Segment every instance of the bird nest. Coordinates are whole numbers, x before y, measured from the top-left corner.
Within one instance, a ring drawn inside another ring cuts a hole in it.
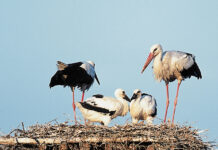
[[[17,149],[82,149],[80,148],[87,149],[210,149],[214,146],[209,142],[204,142],[199,134],[199,130],[194,129],[190,126],[180,125],[175,124],[175,125],[168,124],[150,125],[139,124],[135,125],[127,124],[123,126],[117,125],[111,127],[92,125],[85,126],[83,125],[70,125],[66,122],[64,123],[58,123],[52,124],[50,123],[42,125],[38,124],[28,127],[27,131],[23,128],[24,129],[15,129],[8,135],[0,138],[0,145],[8,148]],[[12,137],[12,133],[14,134]]]

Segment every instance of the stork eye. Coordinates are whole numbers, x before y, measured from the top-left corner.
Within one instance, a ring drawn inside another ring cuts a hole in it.
[[[156,48],[153,50],[156,51],[158,49]]]

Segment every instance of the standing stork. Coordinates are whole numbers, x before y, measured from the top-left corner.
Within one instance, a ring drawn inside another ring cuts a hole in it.
[[[174,101],[174,108],[173,113],[172,122],[174,122],[174,118],[177,102],[179,90],[180,85],[182,81],[183,80],[192,76],[194,76],[199,79],[200,78],[201,79],[202,78],[200,69],[199,68],[195,60],[195,56],[189,53],[187,53],[179,51],[165,51],[164,53],[160,44],[156,44],[151,47],[149,56],[148,57],[145,63],[141,72],[142,74],[146,67],[148,66],[152,59],[154,59],[153,64],[153,70],[156,80],[160,81],[163,80],[165,81],[167,94],[166,107],[164,122],[166,122],[167,113],[169,104],[169,99],[168,84],[176,79],[178,80],[178,84],[177,88],[176,97]]]
[[[113,118],[115,118],[118,116],[124,116],[128,113],[129,109],[128,102],[130,102],[130,100],[123,89],[116,89],[114,94],[116,98],[108,97],[99,94],[95,95],[94,95],[83,102],[76,102],[76,105],[80,110],[81,111],[84,118],[92,122],[98,122],[102,124],[107,126]]]
[[[95,66],[94,62],[90,61],[84,62],[78,62],[70,64],[66,64],[62,62],[58,61],[57,60],[57,64],[58,70],[53,76],[51,79],[50,84],[49,83],[50,88],[57,85],[61,85],[65,87],[68,86],[71,88],[73,96],[73,105],[72,103],[74,114],[74,118],[76,123],[75,105],[74,100],[74,93],[75,87],[78,87],[82,92],[82,97],[81,101],[83,102],[85,91],[86,90],[87,90],[90,88],[94,81],[95,78],[100,86],[100,83],[97,76],[95,72]]]

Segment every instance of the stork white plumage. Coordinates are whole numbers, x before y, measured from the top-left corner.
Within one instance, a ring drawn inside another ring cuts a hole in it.
[[[81,101],[83,101],[84,97],[85,90],[87,90],[90,88],[94,81],[95,78],[100,86],[100,83],[97,76],[95,72],[95,66],[94,62],[90,61],[84,62],[78,62],[70,64],[66,64],[62,62],[58,61],[57,64],[58,70],[53,76],[51,79],[50,84],[49,83],[50,88],[57,85],[68,86],[71,88],[73,96],[73,102],[72,107],[73,105],[74,117],[76,123],[76,116],[74,98],[74,93],[75,87],[78,87],[82,92],[82,97]]]
[[[138,123],[139,120],[147,120],[145,121],[149,124],[152,124],[152,122],[155,117],[157,113],[157,106],[156,101],[154,97],[148,94],[140,92],[142,91],[138,89],[136,89],[135,91],[134,89],[133,97],[132,95],[130,106],[130,112],[132,119],[132,123],[134,124]]]
[[[151,47],[149,56],[148,57],[145,63],[141,72],[142,74],[146,67],[148,66],[152,59],[154,59],[153,64],[153,70],[155,77],[158,81],[164,80],[166,85],[167,94],[166,107],[164,122],[166,122],[167,113],[169,104],[169,99],[168,84],[176,79],[178,80],[178,83],[176,97],[174,101],[174,108],[173,113],[172,122],[174,122],[174,117],[178,98],[178,94],[180,85],[183,80],[192,76],[194,76],[199,79],[200,78],[202,78],[200,69],[199,68],[195,60],[195,56],[189,53],[187,53],[179,51],[165,51],[164,53],[160,44],[156,44]]]
[[[116,99],[111,97],[106,97],[100,94],[94,95],[83,102],[76,102],[76,106],[79,108],[82,113],[83,117],[91,122],[98,122],[102,124],[107,126],[113,118],[115,118],[118,116],[124,116],[128,113],[129,109],[128,103],[130,100],[127,95],[126,95],[124,90],[120,89],[116,89],[115,91],[115,95]]]

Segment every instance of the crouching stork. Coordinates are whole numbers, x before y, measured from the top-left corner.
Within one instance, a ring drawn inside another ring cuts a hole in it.
[[[134,91],[133,96],[132,96],[130,104],[130,112],[132,119],[132,123],[134,124],[138,123],[139,120],[147,120],[145,121],[149,124],[152,124],[152,122],[155,117],[157,113],[157,105],[156,101],[154,97],[148,94],[140,92],[142,91],[138,89],[137,89],[135,90]]]
[[[129,111],[128,102],[130,102],[130,100],[126,94],[124,90],[120,89],[116,89],[115,92],[115,96],[116,98],[111,97],[107,97],[99,94],[95,95],[94,95],[83,102],[76,102],[76,106],[79,108],[82,113],[83,117],[91,122],[98,122],[106,126],[110,123],[110,121],[118,116],[125,116],[128,112]]]

